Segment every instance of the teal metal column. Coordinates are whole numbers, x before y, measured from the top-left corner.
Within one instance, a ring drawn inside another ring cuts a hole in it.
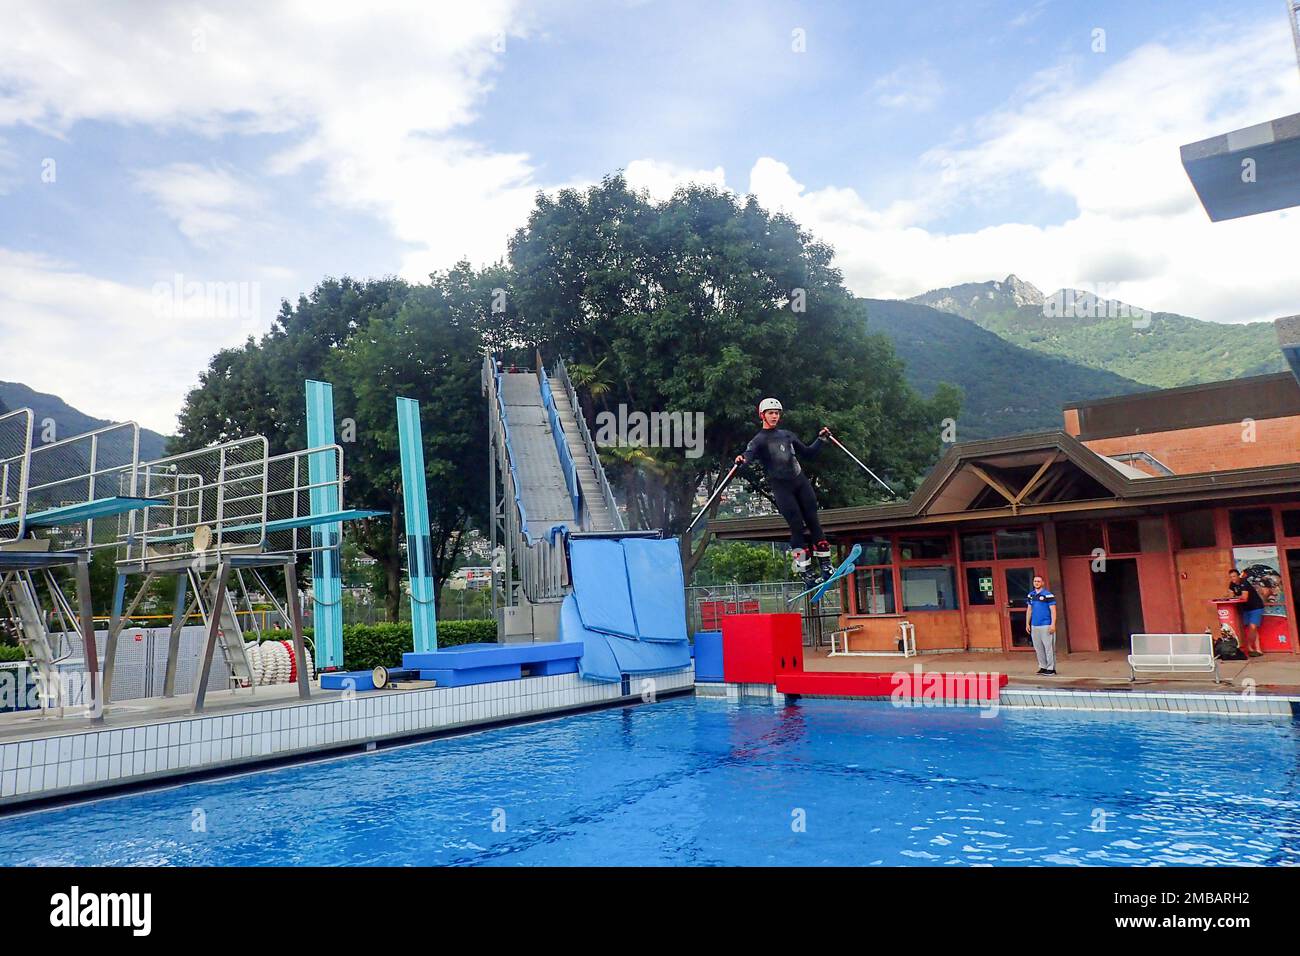
[[[318,671],[343,667],[341,584],[341,522],[311,526],[312,558],[312,578],[314,598],[313,619],[316,667]],[[332,387],[329,383],[306,380],[306,415],[308,448],[332,446],[335,440]],[[340,509],[337,491],[336,459],[333,450],[310,455],[308,465],[310,488],[309,502],[312,515],[327,514]]]
[[[432,652],[437,650],[436,600],[436,584],[433,574],[431,536],[424,455],[418,402],[412,399],[396,398],[406,534],[408,574],[412,601],[413,639],[414,652]]]

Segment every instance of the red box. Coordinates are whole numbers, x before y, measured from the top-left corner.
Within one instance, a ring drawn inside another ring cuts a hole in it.
[[[778,674],[803,673],[803,655],[801,615],[795,613],[731,615],[722,619],[724,681],[731,683],[754,683],[775,684]]]

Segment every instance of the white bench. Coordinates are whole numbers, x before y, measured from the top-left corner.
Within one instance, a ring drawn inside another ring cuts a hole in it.
[[[1208,633],[1185,634],[1131,634],[1131,652],[1128,658],[1131,673],[1130,682],[1136,680],[1137,672],[1184,673],[1213,673],[1216,684],[1220,682],[1219,665],[1214,653],[1212,636]]]

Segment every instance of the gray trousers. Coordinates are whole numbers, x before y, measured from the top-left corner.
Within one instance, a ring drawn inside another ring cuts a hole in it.
[[[1056,659],[1055,648],[1055,634],[1051,633],[1049,625],[1032,626],[1031,631],[1032,641],[1040,669],[1055,670]]]

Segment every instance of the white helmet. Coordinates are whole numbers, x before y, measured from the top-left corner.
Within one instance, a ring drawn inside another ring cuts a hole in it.
[[[783,411],[783,407],[779,400],[775,398],[770,397],[762,400],[758,406],[758,410],[760,415],[770,410]]]

